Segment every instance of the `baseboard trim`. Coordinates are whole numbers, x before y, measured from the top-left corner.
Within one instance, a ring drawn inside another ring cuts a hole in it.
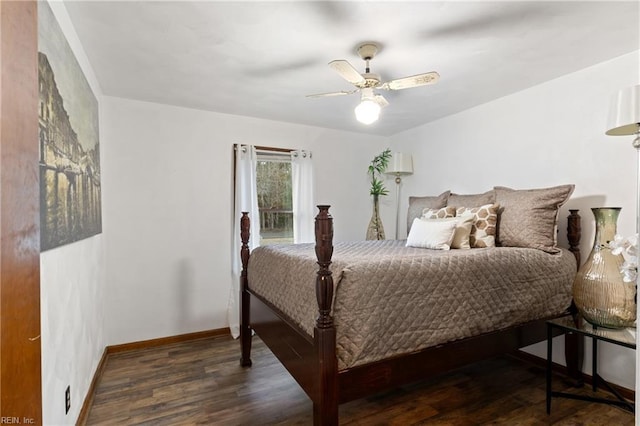
[[[214,338],[226,336],[230,336],[230,328],[226,328],[209,330],[159,338],[110,346],[105,347],[101,358],[95,372],[81,409],[76,425],[81,426],[86,425],[88,417],[94,398],[98,383],[102,377],[108,358],[112,354],[145,349],[171,344],[210,338]]]
[[[202,339],[226,336],[230,336],[230,328],[223,328],[221,329],[216,329],[165,337],[116,345],[107,346],[106,351],[110,354],[150,348],[171,344]]]
[[[87,421],[90,409],[93,403],[94,398],[98,383],[103,374],[108,356],[107,348],[106,347],[103,352],[100,360],[97,367],[82,405],[76,424],[78,426],[85,426]]]
[[[518,350],[512,354],[514,357],[538,366],[546,370],[547,364],[546,359]],[[635,391],[613,383],[609,383],[611,387],[615,389],[618,393],[626,399],[633,402],[635,401]],[[561,375],[568,377],[567,367],[553,362],[552,370]],[[593,385],[593,377],[585,373],[582,373],[586,385]]]

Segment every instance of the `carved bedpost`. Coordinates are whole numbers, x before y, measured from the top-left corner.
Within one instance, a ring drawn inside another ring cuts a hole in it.
[[[333,319],[330,314],[333,297],[333,279],[331,271],[329,269],[333,252],[333,219],[328,211],[330,206],[320,205],[318,214],[315,219],[315,237],[316,241],[315,250],[319,267],[316,280],[316,294],[319,311],[319,315],[317,319],[317,327],[323,329],[333,327]]]
[[[569,243],[569,250],[573,253],[576,258],[578,268],[580,267],[581,259],[580,249],[579,246],[581,238],[581,218],[578,213],[579,209],[569,209],[570,214],[568,217],[567,231],[567,235]]]
[[[240,278],[240,291],[241,295],[240,314],[240,333],[241,353],[240,366],[251,366],[252,363],[250,357],[252,335],[250,325],[250,296],[248,292],[248,281],[247,270],[250,253],[248,244],[250,236],[250,220],[247,212],[242,212],[240,224],[240,234],[242,243],[241,250],[241,256],[242,268]]]
[[[582,386],[584,381],[582,374],[582,369],[584,357],[584,337],[575,333],[565,333],[565,358],[569,377],[575,380],[574,386]],[[578,213],[578,209],[569,209],[570,215],[568,216],[567,233],[569,244],[569,249],[576,258],[577,268],[580,269],[581,259],[581,255],[579,246],[581,238],[581,217]],[[579,326],[578,322],[583,320],[577,316],[578,311],[573,301],[571,302],[570,311],[572,313],[574,322]]]
[[[314,330],[314,342],[317,353],[318,380],[316,396],[313,401],[314,415],[314,425],[319,426],[338,425],[338,376],[336,350],[336,331],[331,314],[333,295],[333,277],[329,268],[333,251],[333,220],[328,210],[330,206],[326,205],[318,205],[319,212],[315,219],[315,236],[316,242],[315,251],[319,267],[316,279],[316,295],[319,313]]]

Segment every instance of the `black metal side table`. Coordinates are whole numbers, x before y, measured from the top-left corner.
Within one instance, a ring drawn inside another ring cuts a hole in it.
[[[611,329],[595,326],[580,318],[575,322],[571,315],[547,321],[547,358],[546,381],[546,404],[547,414],[550,414],[552,397],[560,397],[616,405],[633,413],[635,408],[634,402],[628,401],[597,373],[598,347],[598,341],[603,341],[636,350],[635,329]],[[611,399],[562,392],[552,391],[552,344],[554,328],[560,329],[564,333],[575,333],[592,339],[592,391],[597,391],[599,384],[617,398]]]

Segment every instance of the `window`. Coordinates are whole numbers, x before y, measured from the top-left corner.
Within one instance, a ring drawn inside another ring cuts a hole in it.
[[[257,194],[260,217],[260,245],[291,243],[294,241],[293,220],[292,185],[292,170],[291,157],[288,152],[266,151],[258,151],[256,173]]]
[[[239,335],[239,309],[238,300],[241,271],[241,248],[240,240],[241,224],[241,213],[246,212],[251,224],[251,235],[248,244],[250,250],[265,244],[292,243],[311,243],[315,240],[313,219],[316,211],[314,200],[314,185],[312,161],[312,152],[304,150],[291,150],[236,144],[234,148],[234,236],[232,246],[232,266],[233,276],[228,318],[230,331],[234,337]]]

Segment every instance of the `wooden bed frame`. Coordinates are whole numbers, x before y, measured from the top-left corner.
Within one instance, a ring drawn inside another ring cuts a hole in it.
[[[250,360],[252,329],[261,338],[312,400],[314,425],[337,425],[339,404],[426,378],[484,359],[514,351],[520,348],[546,339],[546,318],[530,322],[513,327],[432,347],[419,351],[339,371],[336,354],[336,331],[331,314],[333,295],[333,277],[329,268],[333,251],[333,221],[327,205],[320,205],[318,214],[315,220],[315,250],[319,267],[316,280],[316,295],[319,313],[314,330],[314,337],[310,337],[281,312],[264,299],[252,293],[248,285],[247,267],[250,255],[248,246],[250,225],[248,214],[243,211],[241,221],[241,249],[242,271],[240,280],[241,300],[240,323],[241,365],[246,367],[252,365]],[[569,371],[579,380],[582,357],[582,345],[578,337],[566,335],[565,354]],[[567,227],[570,249],[580,265],[579,241],[580,237],[580,217],[575,210],[571,210]],[[563,315],[574,313],[572,309],[568,309]]]

